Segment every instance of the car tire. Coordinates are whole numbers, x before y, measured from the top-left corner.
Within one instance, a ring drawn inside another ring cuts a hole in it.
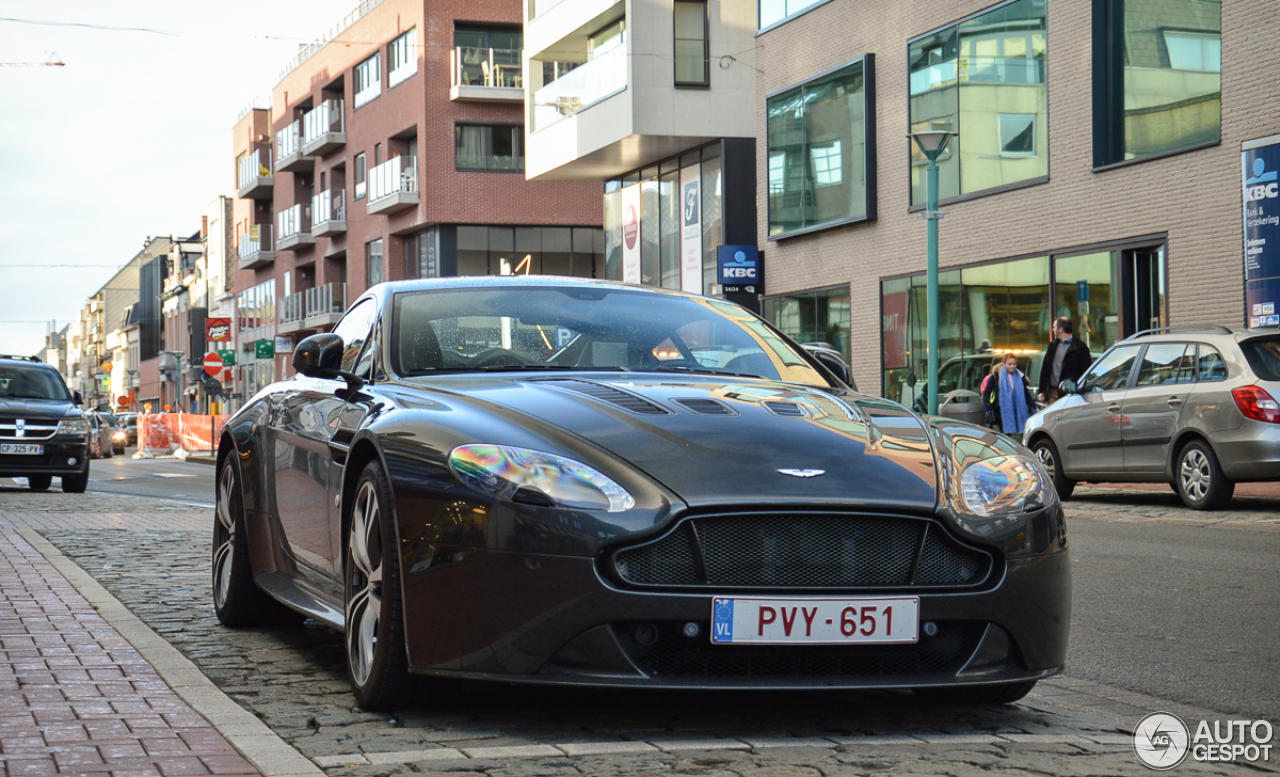
[[[1062,472],[1060,455],[1054,443],[1046,437],[1040,437],[1032,445],[1032,450],[1050,475],[1059,499],[1064,502],[1070,498],[1077,482],[1066,477]]]
[[[62,485],[62,491],[65,493],[84,493],[87,488],[89,477],[89,471],[87,467],[84,471],[75,475],[69,476],[65,475],[61,477]]]
[[[374,460],[366,465],[356,485],[351,511],[344,559],[345,638],[348,678],[358,705],[367,710],[391,710],[405,707],[413,696],[416,684],[408,669],[400,585],[399,554],[393,551],[397,547],[389,483],[380,462]]]
[[[226,458],[218,471],[212,557],[212,585],[215,613],[222,624],[233,628],[267,625],[294,625],[304,618],[270,597],[254,583],[252,571],[237,458],[233,455]]]
[[[46,491],[50,488],[52,481],[52,475],[46,474],[37,474],[27,476],[29,489],[33,491]]]
[[[1192,440],[1180,449],[1174,465],[1175,488],[1185,504],[1193,510],[1214,510],[1227,506],[1234,493],[1235,483],[1226,477],[1211,446],[1202,440]]]
[[[1035,687],[1037,681],[1025,681],[1027,682],[953,687],[915,689],[915,694],[925,700],[950,704],[979,705],[999,705],[1008,704],[1021,700]]]

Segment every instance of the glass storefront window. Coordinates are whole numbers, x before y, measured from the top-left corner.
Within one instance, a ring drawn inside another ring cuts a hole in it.
[[[837,288],[770,298],[763,301],[763,316],[784,333],[799,343],[824,342],[840,351],[848,362],[850,355],[850,294],[847,287]]]
[[[868,194],[867,165],[869,140],[866,124],[866,100],[869,77],[867,61],[859,61],[839,70],[767,99],[769,235],[774,236],[826,224],[842,223],[868,217],[870,209]]]
[[[660,260],[659,253],[661,234],[661,215],[659,185],[657,177],[643,179],[640,184],[641,192],[640,227],[641,255],[641,282],[646,285],[659,285],[660,273]]]
[[[717,270],[718,266],[717,247],[724,243],[722,213],[723,200],[722,183],[722,159],[718,156],[704,159],[701,164],[702,228],[703,263],[703,294],[708,293],[717,282]]]
[[[659,181],[660,219],[660,233],[659,258],[660,284],[663,288],[676,289],[681,288],[680,267],[681,233],[679,179],[678,170],[674,170],[661,176]]]
[[[1056,288],[1056,301],[1055,316],[1071,316],[1075,329],[1074,336],[1080,337],[1093,354],[1099,354],[1121,339],[1120,298],[1119,284],[1115,282],[1120,276],[1118,250],[1055,258]]]
[[[941,129],[959,132],[939,159],[939,195],[944,198],[991,189],[1048,175],[1046,57],[1046,0],[1016,0],[909,44],[910,98],[910,131]],[[926,158],[911,144],[912,204],[924,203]]]
[[[1095,38],[1094,58],[1095,92],[1102,98],[1094,119],[1098,124],[1095,164],[1100,166],[1221,140],[1221,3],[1201,0],[1094,0],[1094,12],[1108,33]]]
[[[589,228],[551,227],[512,227],[458,226],[457,231],[458,276],[499,275],[556,275],[593,278],[603,277],[605,241],[601,230]]]

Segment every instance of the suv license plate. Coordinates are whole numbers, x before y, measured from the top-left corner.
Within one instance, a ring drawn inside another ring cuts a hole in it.
[[[27,444],[5,443],[0,445],[0,454],[35,455],[43,455],[43,445],[35,444]]]
[[[714,597],[710,640],[715,644],[874,644],[917,643],[919,636],[919,598],[910,597],[854,598],[762,598]]]

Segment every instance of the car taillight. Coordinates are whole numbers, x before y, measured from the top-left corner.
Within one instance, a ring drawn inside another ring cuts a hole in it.
[[[1265,390],[1257,386],[1247,386],[1233,389],[1232,396],[1237,406],[1246,418],[1271,423],[1280,423],[1280,404]]]

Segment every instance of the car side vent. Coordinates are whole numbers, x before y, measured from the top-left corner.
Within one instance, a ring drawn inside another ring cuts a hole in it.
[[[637,395],[612,386],[588,381],[572,380],[545,381],[567,390],[594,398],[633,413],[645,415],[669,415],[669,411],[657,404]]]
[[[766,409],[775,415],[783,417],[806,417],[806,413],[804,408],[800,404],[792,402],[765,402],[763,404]]]
[[[723,403],[713,399],[697,398],[683,398],[670,400],[674,403],[695,414],[727,416],[737,415],[732,409]]]

